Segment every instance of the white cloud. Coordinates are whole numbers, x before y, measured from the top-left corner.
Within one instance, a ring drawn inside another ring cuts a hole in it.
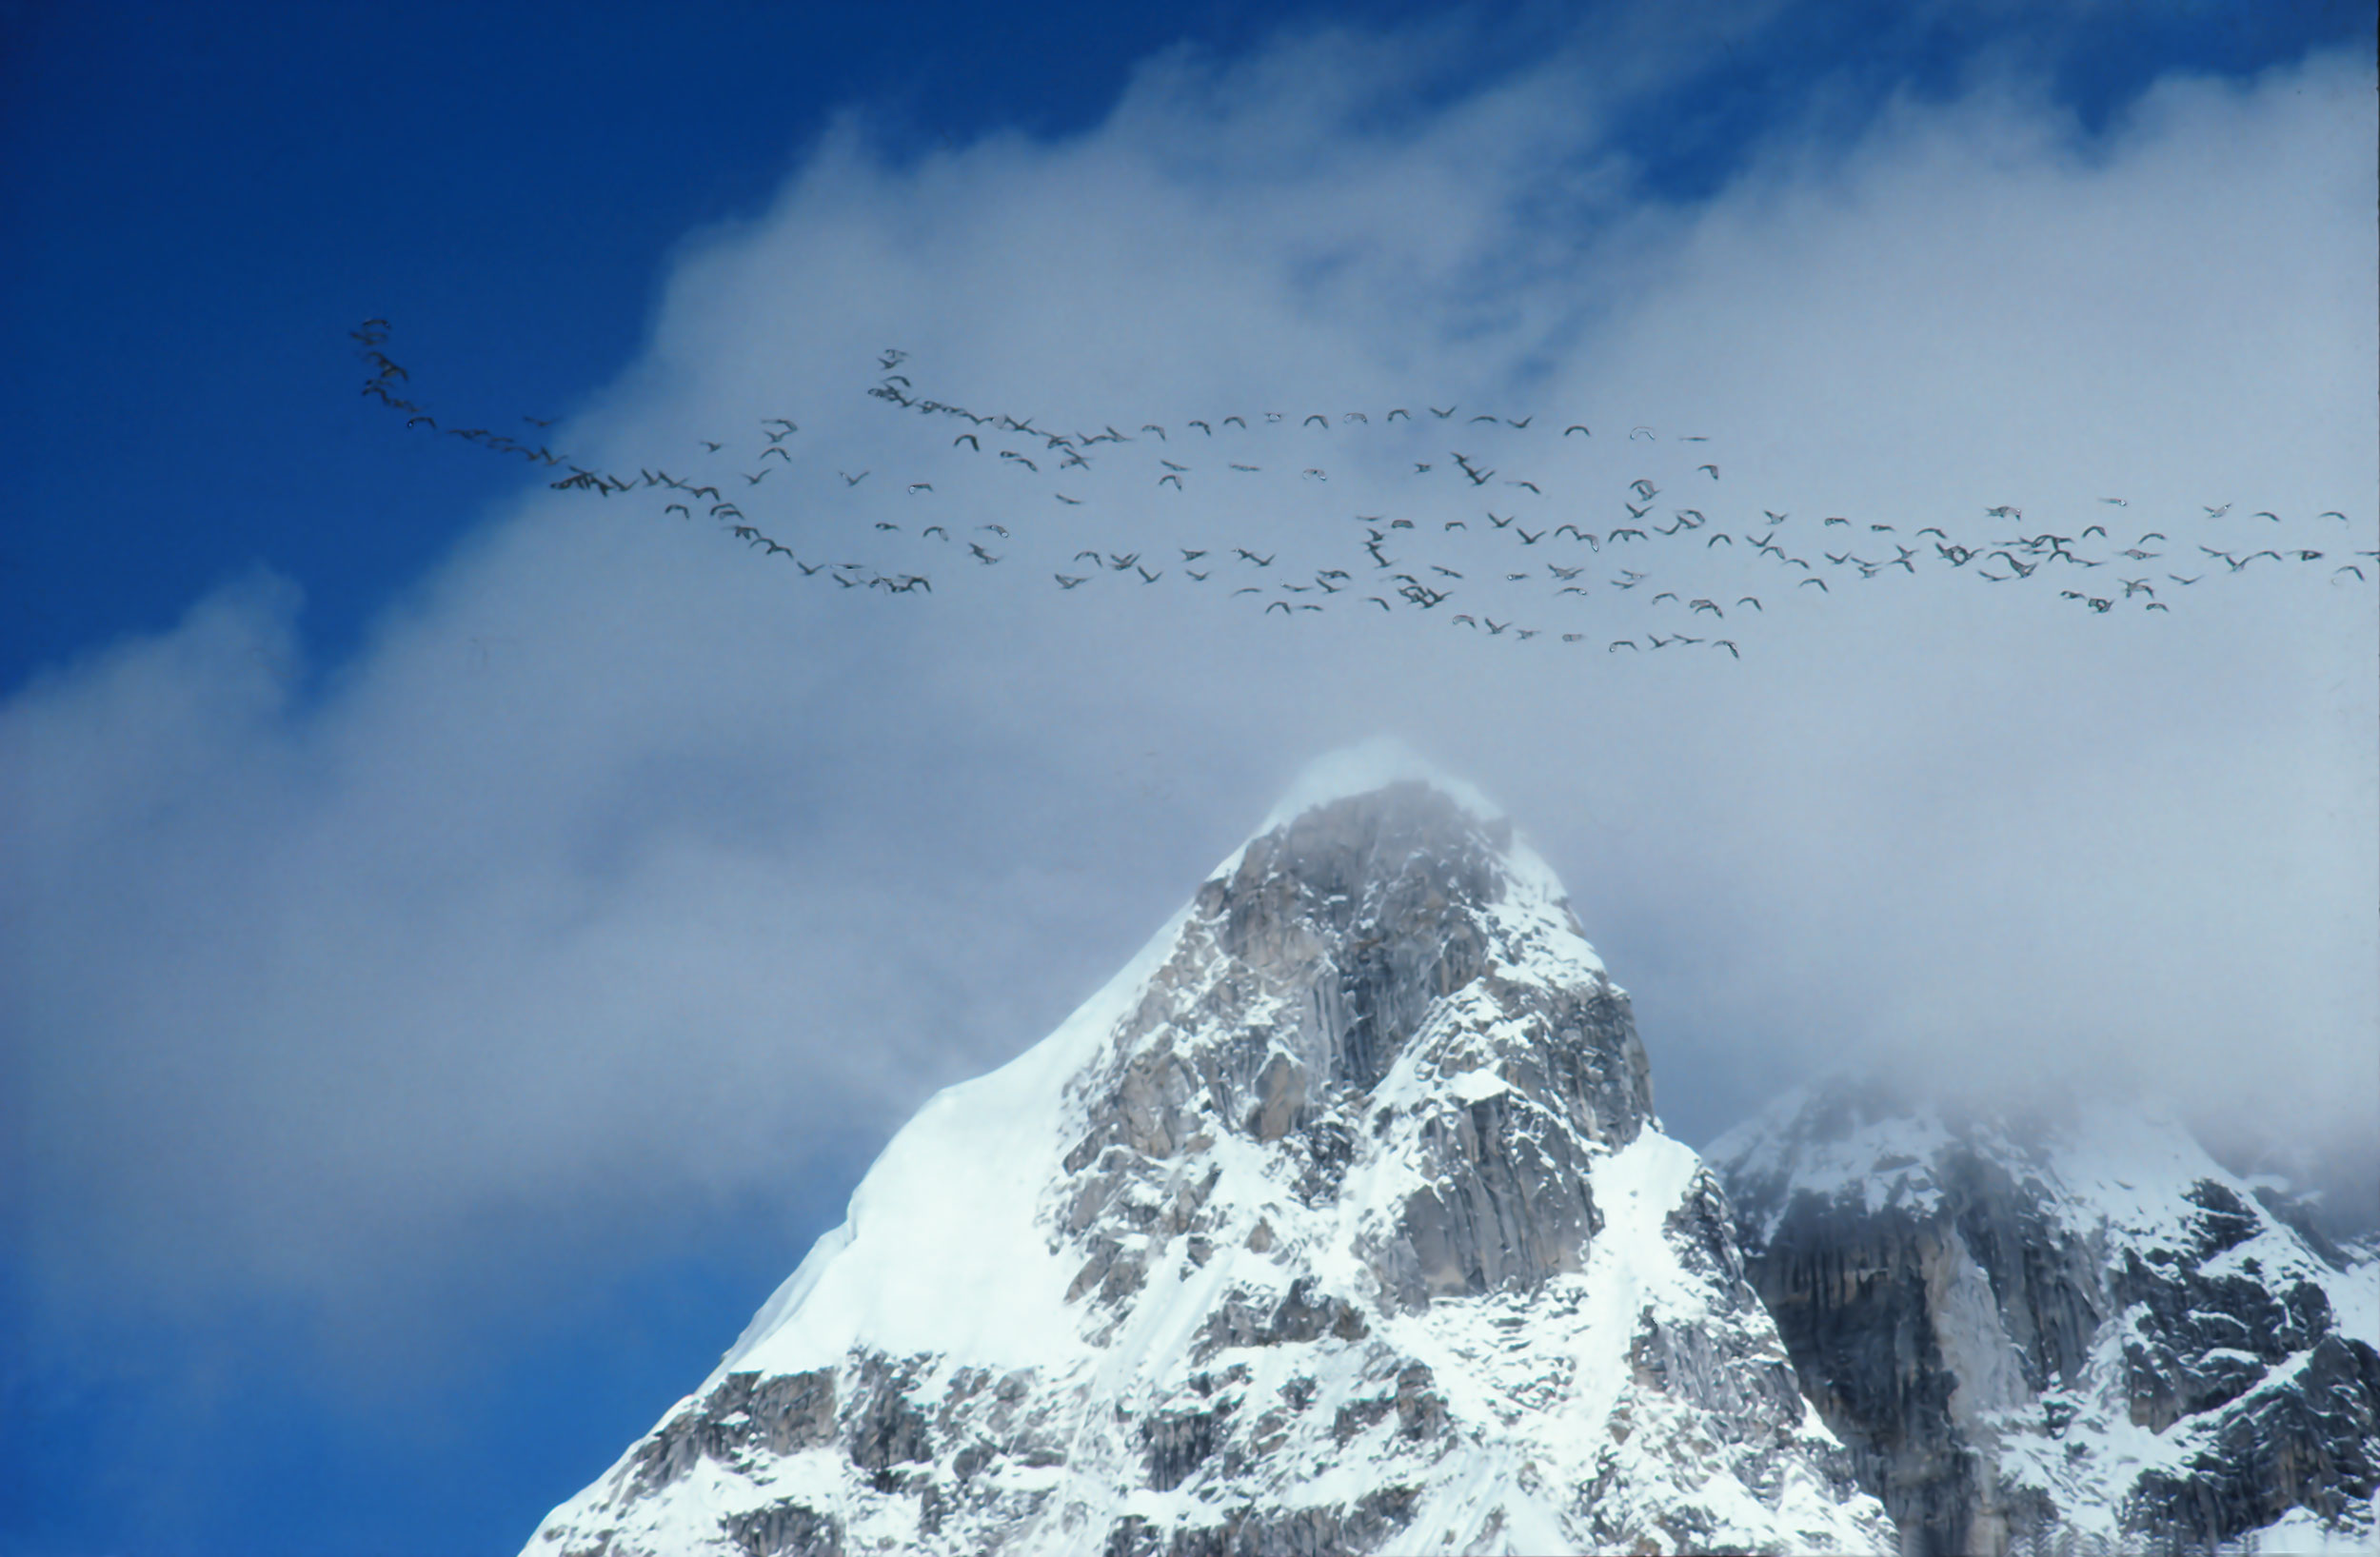
[[[2374,1139],[2374,595],[2268,566],[2169,592],[2171,616],[2107,615],[1945,572],[1798,591],[1735,546],[1661,564],[1727,592],[1743,660],[1604,651],[1667,619],[1605,582],[1583,603],[1491,578],[1519,554],[1462,489],[1399,484],[1452,443],[1547,476],[1547,514],[1606,507],[1630,474],[1709,494],[1738,531],[1774,506],[1806,551],[1824,514],[1977,526],[1995,502],[2063,522],[2272,507],[2299,533],[2341,506],[2370,545],[2374,474],[2372,73],[2332,59],[2236,88],[2172,82],[2089,145],[2024,83],[1994,79],[1949,106],[1897,103],[1855,144],[1781,143],[1705,207],[1648,203],[1600,129],[1599,64],[1575,53],[1436,107],[1408,99],[1428,44],[1317,36],[1231,69],[1160,61],[1098,132],[1057,146],[1006,137],[894,167],[848,126],[821,148],[764,219],[692,242],[669,282],[648,359],[568,434],[589,463],[705,472],[803,558],[930,572],[931,596],[838,589],[637,495],[532,492],[424,585],[317,701],[292,702],[294,591],[258,579],[208,598],[177,631],[109,650],[22,694],[0,715],[1,949],[23,1212],[52,1267],[356,1296],[497,1209],[552,1207],[576,1228],[783,1183],[1041,1033],[1147,935],[1316,751],[1389,728],[1504,801],[1565,877],[1616,976],[1635,991],[1665,1109],[1696,1134],[1788,1074],[1840,1059],[1973,1079],[2015,1072],[2157,1086],[2329,1140]],[[1242,543],[1292,565],[1368,568],[1352,513],[1418,515],[1393,553],[1458,567],[1467,592],[1595,640],[1518,643],[1349,601],[1291,622],[1221,596]],[[862,393],[890,345],[922,393],[1087,429],[1164,423],[1202,464],[1190,493],[1154,487],[1148,439],[1067,480],[1084,503]],[[1428,418],[1423,400],[1579,421],[1594,438],[1546,441]],[[1184,421],[1238,410],[1265,472],[1224,473]],[[1167,563],[1157,586],[1107,568],[1076,592],[1048,578],[1091,542]],[[798,420],[800,459],[747,485],[771,414]],[[1194,589],[1174,547],[1208,547],[1222,571]]]

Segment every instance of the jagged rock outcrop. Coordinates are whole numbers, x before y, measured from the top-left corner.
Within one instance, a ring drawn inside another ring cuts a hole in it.
[[[1608,980],[1552,877],[1492,812],[1446,785],[1369,776],[1314,783],[1206,881],[1178,919],[1061,1030],[1002,1070],[932,1099],[869,1171],[843,1228],[823,1238],[711,1377],[606,1475],[546,1520],[531,1553],[953,1551],[1106,1552],[1121,1557],[1449,1551],[1880,1549],[1892,1529],[1796,1388],[1788,1355],[1744,1272],[1717,1181],[1653,1119],[1648,1068],[1624,995]]]
[[[2238,1181],[2172,1122],[2100,1107],[2020,1121],[1900,1105],[1875,1091],[1835,1082],[1787,1099],[1711,1148],[1733,1201],[1752,1276],[1787,1339],[1803,1389],[1852,1450],[1862,1482],[1885,1500],[1915,1553],[1996,1555],[2033,1547],[2200,1550],[2254,1537],[2370,1539],[2380,1449],[2380,1266],[2353,1264],[2271,1192]]]

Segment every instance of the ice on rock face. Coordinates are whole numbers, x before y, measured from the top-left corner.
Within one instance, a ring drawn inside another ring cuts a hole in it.
[[[2372,1540],[2372,1499],[2380,1482],[2380,1357],[2373,1305],[2380,1269],[2303,1233],[2206,1153],[2178,1123],[2135,1110],[2076,1105],[2060,1116],[1954,1115],[1837,1080],[1791,1094],[1710,1149],[1728,1185],[1753,1277],[1780,1325],[1805,1389],[1855,1454],[1863,1483],[1882,1493],[1914,1552],[1997,1554],[2028,1546],[2204,1550],[2229,1542],[2293,1542],[2309,1527],[2349,1546]]]
[[[822,1241],[703,1386],[532,1539],[531,1553],[948,1551],[1142,1554],[1887,1548],[1894,1539],[1880,1503],[1856,1489],[1848,1454],[1802,1403],[1782,1341],[1748,1282],[1716,1179],[1654,1122],[1648,1068],[1625,995],[1608,980],[1552,875],[1480,798],[1378,747],[1321,764],[1112,983],[1040,1044],[995,1073],[937,1095],[891,1142],[854,1195],[847,1224]]]

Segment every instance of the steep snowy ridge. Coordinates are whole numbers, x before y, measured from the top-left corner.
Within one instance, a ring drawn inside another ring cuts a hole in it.
[[[2092,1105],[2026,1121],[1901,1106],[1844,1082],[1794,1094],[1711,1148],[1728,1185],[1752,1271],[1793,1351],[1801,1381],[1920,1552],[1993,1553],[2063,1541],[2123,1549],[2201,1549],[2234,1542],[2277,1551],[2369,1547],[2380,1462],[2380,1271],[2274,1214],[2281,1203],[2221,1167],[2177,1123],[2142,1111]]]
[[[1477,796],[1363,756],[1313,777],[1101,994],[1016,1062],[933,1098],[887,1147],[850,1206],[701,1388],[535,1535],[530,1553],[982,1551],[1157,1554],[1889,1548],[1884,1508],[1854,1485],[1850,1456],[1803,1404],[1783,1342],[1746,1277],[1716,1179],[1652,1117],[1649,1074],[1624,994],[1611,984],[1551,874]]]

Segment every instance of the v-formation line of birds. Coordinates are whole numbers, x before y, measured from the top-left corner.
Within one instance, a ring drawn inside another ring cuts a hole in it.
[[[1344,607],[1414,615],[1517,643],[1538,638],[1638,655],[1677,647],[1742,658],[1739,635],[1786,602],[1831,596],[1835,584],[1948,573],[2021,590],[2038,577],[2074,610],[2169,614],[2183,590],[2262,564],[2312,570],[2338,585],[2380,579],[2380,550],[2351,546],[2355,525],[2340,508],[2292,522],[2269,509],[2233,517],[2233,504],[2202,505],[2203,514],[2128,525],[2129,499],[2097,498],[2089,524],[2031,522],[2014,503],[1981,508],[1996,534],[1954,536],[1942,522],[1912,526],[1829,514],[1815,524],[1763,507],[1723,520],[1724,457],[1706,458],[1708,439],[1639,425],[1622,431],[1434,404],[1297,416],[1273,410],[1062,431],[1035,415],[978,411],[919,393],[902,350],[885,350],[868,394],[891,410],[954,430],[948,443],[896,474],[810,459],[792,417],[761,417],[750,442],[702,437],[693,475],[642,466],[634,477],[577,465],[539,438],[550,423],[525,416],[529,434],[444,424],[411,396],[409,372],[386,353],[389,325],[375,318],[349,333],[370,371],[362,391],[420,429],[546,468],[558,491],[660,497],[659,517],[711,521],[724,536],[841,589],[930,596],[937,556],[972,570],[1042,566],[1061,595],[1101,585],[1205,587],[1287,620]],[[1275,573],[1284,548],[1197,535],[1149,539],[1195,486],[1218,485],[1239,515],[1284,478],[1299,484],[1302,509],[1331,490],[1330,450],[1367,460],[1365,491],[1375,489],[1381,448],[1345,445],[1394,428],[1406,435],[1413,513],[1355,514],[1322,565]],[[1559,470],[1599,439],[1643,471],[1583,502],[1568,495]],[[753,513],[807,476],[833,502],[901,488],[894,505],[844,523],[827,503]],[[994,498],[998,518],[973,522],[953,516],[954,476],[1015,483]],[[1649,625],[1596,632],[1589,601],[1598,592],[1641,605]],[[1128,542],[1085,532],[1118,508],[1138,533]],[[900,563],[837,559],[891,547],[908,554]],[[1720,546],[1735,563],[1732,582],[1710,581]],[[1046,522],[1030,518],[1028,493],[1055,504]],[[1419,556],[1426,538],[1443,561]]]

